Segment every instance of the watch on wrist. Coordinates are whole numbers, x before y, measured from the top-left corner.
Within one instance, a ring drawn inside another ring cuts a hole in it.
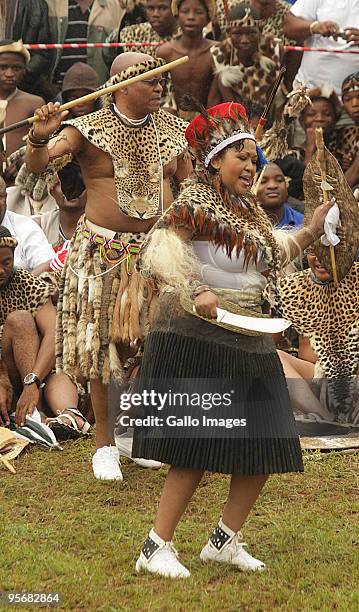
[[[24,377],[23,384],[26,385],[30,385],[34,383],[35,383],[38,389],[39,389],[45,386],[45,385],[39,378],[35,373],[31,372]]]

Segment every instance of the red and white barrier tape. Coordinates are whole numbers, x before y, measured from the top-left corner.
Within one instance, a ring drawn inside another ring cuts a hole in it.
[[[325,48],[321,48],[305,47],[299,46],[285,45],[284,48],[285,51],[290,51],[313,52],[327,53],[348,54],[359,54],[359,48],[355,49],[351,48],[352,49],[347,49]]]
[[[162,44],[161,42],[135,42],[121,43],[117,42],[111,43],[102,42],[100,43],[51,43],[47,44],[43,43],[33,44],[24,44],[25,48],[32,50],[41,49],[57,49],[80,48],[91,48],[114,47],[133,47],[142,46],[147,47],[154,46],[158,46]]]
[[[99,43],[51,43],[25,44],[24,46],[28,49],[32,50],[45,49],[58,49],[81,48],[97,48],[108,47],[112,48],[121,47],[156,47],[164,43],[161,42],[129,42],[125,43],[117,42],[110,43],[104,42]],[[353,48],[347,49],[325,48],[306,47],[289,45],[285,45],[283,50],[288,51],[315,52],[325,53],[348,54],[359,54],[359,48],[355,49]]]

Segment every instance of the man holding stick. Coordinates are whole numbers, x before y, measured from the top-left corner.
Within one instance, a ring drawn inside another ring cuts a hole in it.
[[[56,350],[58,371],[70,372],[79,365],[82,375],[91,383],[91,398],[96,420],[97,450],[93,458],[93,469],[96,478],[121,481],[118,450],[112,446],[108,430],[107,407],[108,384],[111,378],[121,382],[131,361],[136,357],[149,325],[152,296],[146,293],[144,282],[135,272],[135,258],[147,233],[158,219],[162,210],[170,205],[173,199],[170,183],[171,177],[181,181],[191,172],[191,164],[186,154],[185,123],[180,119],[160,109],[162,80],[161,75],[130,85],[104,97],[104,107],[91,115],[65,122],[66,126],[57,136],[51,138],[67,115],[51,103],[36,110],[39,119],[31,130],[25,158],[28,169],[35,173],[42,173],[51,161],[65,155],[78,158],[87,192],[86,214],[77,229],[62,277],[58,307]],[[119,83],[166,63],[162,60],[140,53],[125,53],[116,58],[111,69],[112,83]]]

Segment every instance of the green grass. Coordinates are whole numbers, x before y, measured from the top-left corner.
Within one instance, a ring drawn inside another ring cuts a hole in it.
[[[24,453],[16,462],[16,476],[0,468],[0,590],[60,592],[63,596],[65,610],[144,611],[196,611],[213,610],[261,612],[275,610],[308,611],[321,610],[352,611],[359,609],[358,584],[358,553],[354,541],[358,534],[357,493],[358,453],[306,453],[305,458],[305,475],[272,476],[251,514],[244,531],[249,550],[268,565],[269,571],[258,575],[243,574],[230,567],[200,564],[199,553],[221,513],[221,507],[226,497],[228,478],[220,475],[206,475],[177,531],[175,541],[181,559],[192,573],[188,581],[172,581],[135,573],[134,566],[139,550],[152,523],[166,471],[147,471],[127,462],[123,469],[125,481],[121,483],[101,483],[93,479],[90,462],[93,441],[69,442],[62,453],[34,450]]]

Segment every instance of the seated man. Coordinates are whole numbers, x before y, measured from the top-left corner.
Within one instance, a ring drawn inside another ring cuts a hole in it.
[[[33,217],[45,234],[46,238],[53,247],[56,252],[60,249],[65,242],[71,239],[76,229],[79,219],[84,213],[86,202],[86,190],[83,182],[80,167],[76,162],[71,162],[59,171],[56,182],[50,190],[50,194],[55,198],[58,208]]]
[[[51,285],[35,277],[29,271],[14,268],[14,251],[18,242],[5,227],[0,226],[0,313],[2,372],[5,365],[11,382],[14,397],[15,419],[18,426],[24,425],[27,415],[32,415],[35,408],[40,406],[41,389],[44,385],[43,397],[52,414],[59,415],[54,419],[48,420],[48,424],[53,427],[57,434],[59,430],[68,431],[72,437],[87,432],[89,425],[77,409],[78,399],[77,387],[66,374],[53,374],[55,363],[55,336],[56,310],[51,301],[51,297],[55,290]],[[11,399],[8,385],[0,384],[0,425],[8,426],[10,422],[9,415],[11,411]]]
[[[44,234],[35,221],[24,216],[7,210],[6,204],[7,198],[5,181],[0,176],[0,223],[10,231],[10,234],[16,237],[17,245],[15,250],[14,261],[15,267],[24,268],[36,275],[47,269],[49,263],[53,258],[55,254],[53,248],[48,242]]]
[[[258,200],[275,227],[285,227],[290,226],[294,228],[298,228],[302,225],[304,215],[290,207],[287,202],[288,196],[288,192],[285,177],[280,167],[274,163],[270,163],[265,167],[257,194]]]
[[[308,413],[312,420],[349,425],[359,424],[358,376],[359,372],[358,315],[359,275],[359,263],[355,263],[336,288],[328,272],[315,255],[313,247],[306,250],[309,269],[286,277],[279,283],[283,306],[282,311],[285,316],[292,320],[297,331],[310,340],[305,344],[305,338],[301,340],[299,354],[302,358],[297,358],[282,351],[278,351],[284,369],[291,398],[296,412],[302,414]]]

